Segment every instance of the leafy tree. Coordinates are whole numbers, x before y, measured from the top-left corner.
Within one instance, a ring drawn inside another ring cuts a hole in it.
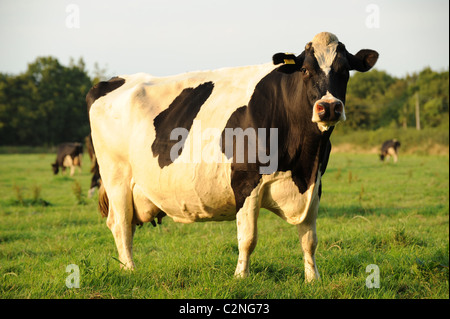
[[[35,112],[30,112],[35,106],[32,102],[32,96],[35,92],[36,88],[30,82],[27,76],[21,75],[15,77],[6,75],[2,75],[0,85],[0,140],[1,144],[20,144],[20,140],[29,136],[31,144],[35,144],[36,140],[36,136],[34,124],[34,120],[36,116]]]
[[[389,88],[395,81],[395,79],[383,71],[379,71],[375,69],[370,72],[364,73],[356,73],[350,78],[347,90],[346,105],[346,111],[348,115],[348,123],[345,125],[352,129],[357,128],[368,129],[376,126],[380,119],[380,111],[385,103],[385,95]]]
[[[1,75],[0,80],[0,145],[53,145],[68,141],[82,141],[89,132],[89,126],[85,101],[85,97],[92,83],[85,69],[84,61],[80,58],[77,64],[72,61],[68,67],[62,66],[54,57],[39,57],[34,62],[29,64],[26,72],[17,76]]]
[[[347,91],[346,110],[348,120],[343,130],[356,129],[376,129],[387,126],[398,127],[415,127],[416,115],[415,109],[418,98],[420,114],[421,127],[427,127],[448,126],[449,102],[449,72],[436,72],[427,67],[419,73],[410,75],[403,78],[395,78],[383,71],[373,70],[366,73],[356,73],[350,78]]]
[[[403,79],[398,79],[390,85],[383,98],[383,103],[380,108],[380,112],[376,128],[385,126],[400,127],[403,125],[405,116],[407,116],[407,112],[405,112],[404,108],[406,104],[408,99],[407,90],[407,82]]]

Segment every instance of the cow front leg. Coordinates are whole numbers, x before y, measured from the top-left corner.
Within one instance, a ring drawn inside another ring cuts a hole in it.
[[[315,253],[317,246],[318,241],[316,231],[316,220],[319,204],[319,199],[320,198],[316,197],[311,206],[308,216],[302,223],[297,225],[300,240],[303,252],[304,257],[305,273],[305,281],[309,282],[320,279],[319,273],[317,267],[315,259]]]
[[[305,274],[305,281],[310,282],[320,278],[315,259],[315,252],[317,245],[318,240],[317,239],[315,223],[312,225],[307,225],[303,224],[297,225],[299,233],[299,236],[301,243],[304,256]]]
[[[259,213],[259,207],[254,203],[245,203],[249,205],[242,207],[237,214],[237,222],[238,240],[239,254],[237,266],[235,272],[235,277],[242,278],[248,277],[249,273],[249,262],[250,256],[256,246],[257,242],[257,220]]]
[[[131,191],[127,190],[115,189],[115,190],[107,194],[110,199],[113,198],[109,203],[109,208],[107,221],[107,225],[111,231],[114,237],[119,256],[120,266],[124,269],[134,269],[135,265],[132,258],[132,245],[133,237],[136,225],[132,225],[133,210],[131,198]]]

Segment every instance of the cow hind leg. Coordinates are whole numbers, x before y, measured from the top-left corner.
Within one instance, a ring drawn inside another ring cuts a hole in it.
[[[119,260],[123,269],[134,269],[135,265],[132,258],[132,243],[136,225],[132,223],[133,217],[133,208],[131,190],[127,187],[122,187],[118,186],[108,190],[108,210],[107,225],[111,231],[114,237],[119,256]]]
[[[398,160],[398,158],[397,153],[395,149],[391,147],[390,149],[389,147],[388,153],[393,159],[393,160],[395,164]]]

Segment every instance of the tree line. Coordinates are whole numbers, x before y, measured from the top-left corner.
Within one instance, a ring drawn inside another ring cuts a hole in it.
[[[85,97],[91,87],[98,82],[105,70],[99,70],[97,63],[94,77],[90,77],[82,57],[76,62],[71,60],[68,66],[61,65],[55,57],[39,57],[30,64],[25,72],[17,75],[0,73],[0,145],[54,146],[62,142],[81,141],[89,134],[89,125]],[[419,72],[400,78],[393,77],[384,71],[375,70],[365,73],[354,73],[348,83],[346,106],[347,120],[341,129],[345,131],[354,129],[373,130],[383,127],[416,127],[419,120],[419,128],[430,127],[449,127],[449,70],[439,72],[426,68]]]
[[[375,130],[382,127],[399,128],[430,128],[439,127],[448,128],[449,124],[449,71],[436,72],[427,67],[418,73],[409,74],[402,78],[393,77],[384,71],[375,70],[365,73],[356,73],[350,78],[347,90],[346,105],[347,120],[341,129],[346,130],[362,129],[367,130]]]
[[[76,62],[71,60],[68,66],[62,65],[55,57],[39,57],[33,62],[29,64],[26,71],[18,75],[11,75],[0,73],[0,145],[53,146],[63,142],[76,141],[84,141],[84,137],[88,135],[90,131],[85,98],[91,86],[99,81],[98,77],[90,78],[82,57]]]

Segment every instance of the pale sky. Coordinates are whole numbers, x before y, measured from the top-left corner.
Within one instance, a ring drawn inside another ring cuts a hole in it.
[[[124,1],[88,0],[0,0],[0,72],[14,74],[24,72],[29,64],[39,56],[52,56],[57,58],[61,64],[68,65],[71,56],[76,61],[82,56],[89,71],[93,71],[95,61],[106,70],[108,76],[144,72],[159,76],[171,75],[191,71],[258,64],[270,62],[273,54],[279,52],[301,53],[305,45],[319,32],[326,31],[334,33],[350,52],[354,53],[363,48],[376,49],[380,54],[376,68],[398,77],[417,72],[428,66],[437,71],[449,70],[449,0],[311,0],[307,1],[291,0],[226,0],[221,1],[193,0],[180,1],[168,0],[151,1],[131,0]]]

